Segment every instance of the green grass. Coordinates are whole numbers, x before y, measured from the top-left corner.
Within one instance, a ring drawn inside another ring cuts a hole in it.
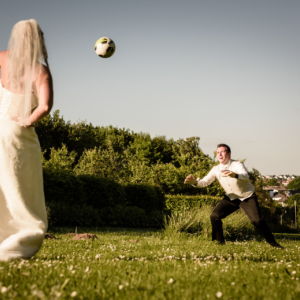
[[[73,241],[71,237],[64,236],[66,229],[57,230],[53,232],[59,239],[55,240],[45,240],[42,248],[36,256],[29,260],[22,260],[11,262],[0,262],[0,299],[300,299],[300,241],[292,239],[281,238],[277,239],[285,248],[284,250],[274,249],[263,241],[250,240],[246,241],[228,242],[222,247],[204,238],[186,234],[166,235],[164,231],[150,230],[136,230],[117,228],[112,228],[93,230],[81,228],[79,232],[91,232],[96,234],[99,239],[83,241]]]

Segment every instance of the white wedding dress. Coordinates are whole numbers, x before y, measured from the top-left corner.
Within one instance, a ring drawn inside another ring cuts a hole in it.
[[[12,93],[3,87],[0,80],[0,260],[5,261],[15,259],[32,257],[41,247],[47,228],[47,219],[44,195],[40,145],[34,127],[24,128],[10,118],[11,112],[18,109],[18,105],[24,96]]]

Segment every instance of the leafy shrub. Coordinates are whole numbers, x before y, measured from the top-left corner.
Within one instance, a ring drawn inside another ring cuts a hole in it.
[[[48,216],[49,226],[101,226],[105,225],[114,226],[139,227],[162,227],[163,213],[160,211],[151,211],[150,213],[140,208],[133,206],[127,206],[117,205],[113,207],[105,207],[100,209],[96,209],[89,205],[84,204],[80,205],[76,204],[74,205],[70,205],[66,203],[53,203],[48,210]]]
[[[181,211],[177,210],[173,211],[170,215],[164,218],[164,225],[166,234],[171,235],[180,233],[184,232],[191,233],[198,233],[199,235],[203,233],[207,235],[210,230],[211,226],[210,221],[210,215],[213,209],[207,205],[206,206],[189,208],[185,207]]]
[[[100,217],[99,211],[91,206],[84,204],[77,204],[70,205],[70,203],[60,202],[55,202],[48,206],[48,219],[49,227],[54,226],[100,226],[105,224]]]
[[[118,205],[114,207],[108,207],[100,210],[100,217],[104,225],[122,226],[133,227],[161,227],[162,225],[163,213],[159,211],[155,211],[147,212],[143,209],[139,208],[135,206],[124,206]]]
[[[297,177],[290,182],[288,183],[287,188],[288,189],[295,190],[299,190],[300,192],[300,176],[298,177]]]
[[[192,196],[182,195],[166,195],[166,208],[172,211],[181,211],[195,207],[200,207],[204,205],[207,205],[216,206],[218,202],[220,202],[221,198],[220,197],[216,197],[203,195]]]
[[[147,185],[122,185],[109,179],[90,175],[75,175],[70,172],[63,170],[55,170],[44,168],[44,186],[46,202],[48,213],[49,224],[57,226],[94,226],[107,225],[145,227],[160,227],[163,222],[164,195],[160,188]]]
[[[71,171],[73,170],[73,166],[77,155],[75,151],[69,152],[68,152],[67,148],[63,143],[62,148],[57,149],[53,148],[50,149],[50,157],[47,161],[44,156],[46,149],[42,154],[42,159],[43,167],[49,169],[53,170],[51,171],[60,170]]]
[[[66,171],[60,170],[55,171],[50,169],[44,168],[43,172],[44,182],[44,188],[46,204],[51,206],[52,203],[62,203],[71,205],[78,204],[82,204],[86,203],[86,194],[83,183],[78,177]]]
[[[148,184],[128,184],[124,185],[126,196],[127,204],[130,206],[135,206],[143,209],[147,211],[157,210],[162,211],[165,209],[165,197],[162,191],[162,189],[156,186],[151,186]]]
[[[83,154],[80,158],[78,164],[74,170],[77,175],[87,174],[90,175],[94,175],[100,177],[109,178],[115,181],[120,182],[126,175],[126,162],[124,156],[115,151],[110,147],[109,149],[93,148],[95,149],[85,150]]]
[[[86,203],[93,206],[95,208],[100,209],[106,207],[112,207],[119,204],[126,205],[126,195],[124,187],[120,184],[110,179],[89,175],[80,175],[76,177],[82,182],[85,193]]]
[[[210,218],[210,216],[213,210],[212,206],[205,204],[200,207],[196,207],[186,208],[181,211],[173,211],[169,217],[165,218],[165,222],[164,226],[167,234],[195,233],[204,237],[211,237],[212,228]],[[247,217],[241,210],[235,212],[223,220],[224,237],[228,239],[233,239],[250,236],[255,234],[255,228],[250,222]]]

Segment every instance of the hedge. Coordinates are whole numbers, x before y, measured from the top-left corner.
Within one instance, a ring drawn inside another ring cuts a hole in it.
[[[49,223],[50,226],[97,226],[107,225],[114,226],[149,227],[162,227],[164,222],[164,214],[168,214],[172,211],[180,211],[187,208],[198,207],[206,205],[216,206],[222,198],[204,195],[191,196],[179,195],[164,195],[160,187],[146,184],[120,184],[109,179],[91,175],[76,175],[72,172],[64,171],[52,170],[44,168],[44,187]],[[271,208],[261,205],[260,208],[262,216],[273,230],[278,232],[284,229],[278,225],[278,217],[283,212],[278,208]]]
[[[46,204],[48,212],[49,226],[92,226],[111,225],[122,226],[145,227],[161,227],[163,223],[163,211],[165,208],[165,197],[162,191],[159,187],[142,184],[131,184],[123,185],[106,178],[89,175],[75,175],[71,172],[59,170],[52,170],[44,168],[44,187]]]
[[[156,186],[152,186],[148,184],[126,184],[124,186],[126,194],[127,203],[131,206],[135,206],[143,209],[147,211],[158,210],[162,211],[166,208],[165,205],[165,196],[160,187]]]
[[[166,198],[166,207],[168,210],[175,211],[179,211],[183,209],[184,208],[189,208],[196,207],[196,206],[200,207],[205,204],[207,205],[216,206],[218,202],[220,202],[221,198],[219,197],[210,196],[204,195],[189,196],[183,195],[167,195]]]

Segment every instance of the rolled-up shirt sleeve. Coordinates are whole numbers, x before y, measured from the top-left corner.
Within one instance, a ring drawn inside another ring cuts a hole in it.
[[[237,174],[238,174],[238,179],[241,180],[249,180],[249,176],[247,171],[243,163],[238,161],[236,161],[235,167],[233,171],[234,172]]]
[[[211,184],[216,178],[216,171],[214,166],[209,173],[202,179],[198,181],[199,182],[195,185],[193,186],[199,188],[203,188]]]

